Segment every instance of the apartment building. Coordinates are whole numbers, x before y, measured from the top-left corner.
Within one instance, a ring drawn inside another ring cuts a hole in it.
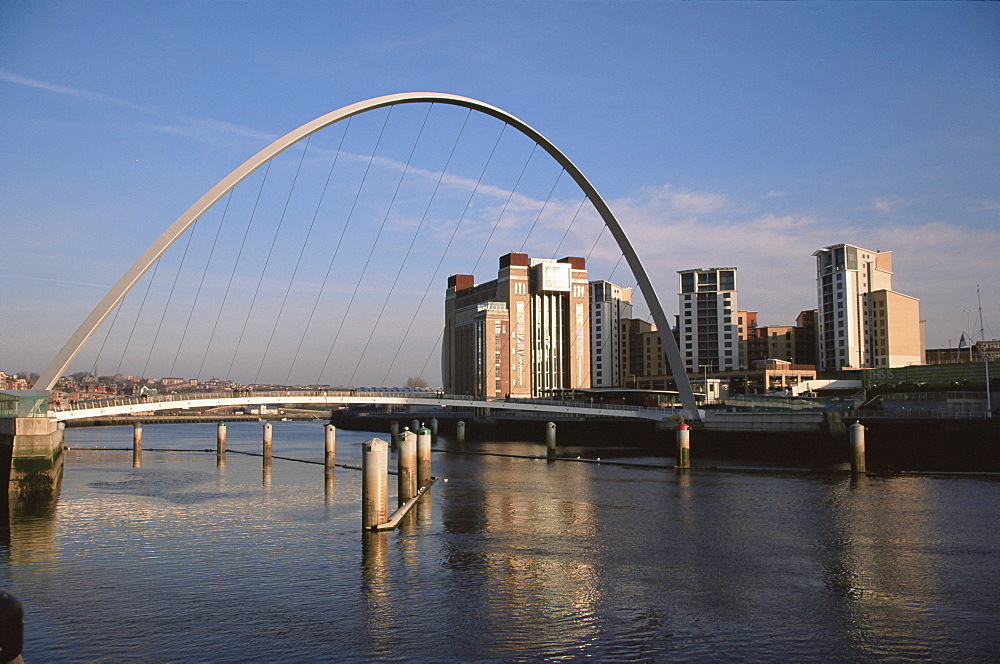
[[[621,322],[632,318],[632,289],[619,286],[607,281],[590,281],[589,287],[590,307],[590,382],[592,387],[624,387],[628,366],[627,331],[623,331]]]
[[[695,269],[679,271],[679,304],[678,331],[680,350],[688,374],[698,374],[707,366],[710,371],[731,371],[740,368],[740,352],[737,317],[738,306],[735,267]]]
[[[818,365],[821,370],[854,369],[888,365],[875,363],[898,361],[894,359],[911,358],[915,362],[923,361],[919,314],[919,300],[892,291],[892,252],[872,251],[848,244],[837,244],[813,252],[817,262],[817,309]],[[890,337],[897,341],[890,354],[888,341]]]

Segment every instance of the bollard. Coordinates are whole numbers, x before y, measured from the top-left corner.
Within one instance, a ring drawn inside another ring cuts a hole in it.
[[[65,422],[61,421],[57,423],[57,428],[59,432],[60,438],[60,445],[65,446],[65,430],[66,426]]]
[[[430,428],[432,437],[435,441],[438,436],[438,429],[439,427],[437,418],[432,418],[430,422]]]
[[[413,419],[411,422],[410,429],[411,431],[416,432],[421,428],[421,424],[418,419]]]
[[[556,455],[556,426],[554,422],[548,422],[546,425],[546,450],[548,459],[554,459]]]
[[[387,520],[388,447],[386,441],[376,438],[372,438],[362,444],[362,526],[364,530],[371,530]]]
[[[142,425],[139,421],[134,424],[133,439],[133,468],[140,468],[142,463]]]
[[[5,663],[22,662],[21,654],[23,646],[23,607],[18,599],[13,595],[0,589],[0,661]]]
[[[325,475],[332,475],[334,471],[335,461],[335,452],[336,430],[333,424],[327,424],[325,428]]]
[[[405,502],[416,495],[418,487],[417,443],[418,439],[417,434],[407,431],[402,435],[398,451],[398,506],[402,506]]]
[[[425,427],[422,427],[417,430],[416,440],[417,472],[417,484],[418,488],[422,488],[431,480],[431,431]]]
[[[865,443],[865,428],[860,422],[856,422],[848,427],[851,457],[850,462],[852,474],[862,474],[866,473]]]
[[[690,426],[682,422],[676,427],[677,456],[675,468],[680,469],[690,469]]]
[[[465,441],[465,425],[464,421],[458,421],[456,424],[456,440],[461,443]]]
[[[269,422],[265,422],[263,426],[263,456],[267,464],[271,461],[272,451],[272,424]]]
[[[399,421],[393,420],[390,424],[390,441],[391,447],[395,449],[399,444]]]

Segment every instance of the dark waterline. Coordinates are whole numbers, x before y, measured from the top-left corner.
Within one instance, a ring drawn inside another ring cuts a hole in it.
[[[333,483],[325,483],[322,466],[275,459],[269,473],[257,457],[230,453],[223,467],[215,466],[215,425],[145,426],[142,466],[133,469],[131,451],[70,450],[59,500],[50,506],[14,506],[0,528],[0,586],[19,596],[26,609],[25,662],[325,661],[828,661],[994,661],[1000,657],[1000,537],[994,525],[1000,509],[1000,482],[984,477],[926,476],[863,477],[787,470],[676,473],[665,458],[615,459],[660,467],[649,468],[438,452],[433,456],[434,474],[442,478],[419,505],[411,522],[395,532],[363,536],[360,530],[360,472],[338,468]],[[274,455],[322,462],[324,433],[320,423],[274,423]],[[131,426],[67,430],[69,447],[130,447]],[[260,452],[260,425],[229,424],[229,450]],[[338,431],[337,463],[360,464],[360,444],[372,434]],[[544,456],[544,445],[511,442],[469,445],[469,449]],[[160,448],[208,450],[212,453],[151,451]]]

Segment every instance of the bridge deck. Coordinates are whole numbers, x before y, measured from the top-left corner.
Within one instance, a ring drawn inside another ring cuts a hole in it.
[[[360,405],[409,405],[471,409],[484,409],[597,417],[632,418],[662,421],[682,413],[680,408],[647,408],[639,406],[531,399],[479,399],[469,396],[417,391],[411,392],[378,392],[347,390],[281,390],[268,392],[176,394],[135,397],[121,397],[75,403],[60,404],[54,407],[54,417],[60,421],[180,409],[198,409],[228,406],[317,404],[331,406]]]

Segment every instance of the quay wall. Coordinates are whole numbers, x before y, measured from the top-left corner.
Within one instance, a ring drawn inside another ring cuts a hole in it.
[[[7,479],[8,497],[18,499],[35,498],[44,499],[55,494],[61,481],[63,469],[63,432],[54,418],[45,417],[28,417],[24,418],[0,418],[0,475]]]

